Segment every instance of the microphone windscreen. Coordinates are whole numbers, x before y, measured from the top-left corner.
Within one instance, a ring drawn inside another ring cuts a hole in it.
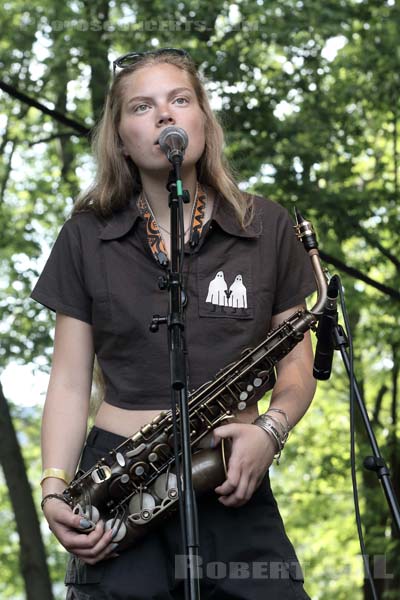
[[[185,130],[181,128],[174,126],[169,126],[162,131],[159,137],[159,144],[162,151],[166,153],[174,149],[178,149],[184,151],[188,144],[188,136]]]

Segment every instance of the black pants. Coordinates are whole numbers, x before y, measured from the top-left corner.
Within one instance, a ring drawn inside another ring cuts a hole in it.
[[[214,491],[198,499],[200,554],[201,600],[310,600],[303,588],[303,576],[294,549],[287,536],[272,492],[267,474],[261,485],[247,504],[238,508],[227,508],[220,504]],[[150,533],[135,546],[124,551],[118,557],[102,561],[94,566],[86,565],[74,556],[70,558],[65,582],[68,586],[67,600],[184,600],[184,591],[181,577],[182,565],[176,557],[182,554],[180,539],[179,516],[175,515],[156,531]],[[108,451],[121,443],[124,438],[94,427],[90,433],[82,456],[81,467],[86,470]]]

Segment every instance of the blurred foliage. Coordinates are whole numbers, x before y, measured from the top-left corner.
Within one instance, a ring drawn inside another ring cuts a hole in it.
[[[234,165],[242,187],[265,195],[291,209],[295,203],[315,224],[323,250],[391,288],[399,290],[399,96],[400,50],[398,40],[400,9],[395,0],[300,1],[296,0],[176,1],[67,0],[62,4],[44,1],[9,0],[0,7],[0,63],[2,80],[91,128],[100,113],[113,58],[127,51],[177,45],[189,50],[199,66],[226,133],[226,153]],[[65,216],[69,213],[79,188],[88,186],[93,175],[88,139],[0,91],[0,307],[2,312],[0,362],[2,370],[11,362],[30,363],[47,370],[50,362],[52,317],[29,299],[29,292]],[[307,588],[313,599],[333,600],[370,598],[364,586],[354,516],[349,466],[348,379],[337,357],[331,382],[321,383],[311,411],[293,433],[280,467],[273,470],[273,481],[287,528],[305,568]],[[385,458],[391,467],[395,488],[399,492],[398,354],[400,331],[398,302],[342,272],[356,351],[356,372]],[[400,550],[377,479],[362,471],[362,459],[369,451],[361,425],[357,422],[358,478],[368,553],[386,555],[388,572],[396,576],[377,581],[380,597],[388,600],[399,597],[400,573],[395,559]],[[17,552],[18,538],[13,532],[13,516],[4,484],[0,486],[2,576],[0,590],[1,598],[22,598],[22,580],[18,574]],[[13,413],[32,483],[39,477],[39,408],[30,412],[13,405]],[[43,526],[56,596],[61,598],[64,555]]]

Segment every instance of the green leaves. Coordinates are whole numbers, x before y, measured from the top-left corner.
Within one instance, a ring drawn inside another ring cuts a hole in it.
[[[341,2],[283,0],[200,3],[196,0],[169,2],[137,0],[133,3],[103,0],[56,3],[46,0],[28,10],[23,0],[11,0],[0,8],[3,29],[0,41],[1,78],[16,88],[91,128],[99,116],[109,80],[111,59],[120,53],[166,46],[181,46],[190,51],[201,70],[226,131],[226,152],[243,186],[283,204],[292,212],[294,203],[314,222],[323,251],[398,291],[399,287],[399,92],[400,53],[398,47],[399,6],[393,2],[345,0]],[[0,91],[0,307],[2,311],[0,356],[2,368],[11,362],[50,362],[52,316],[28,299],[30,290],[63,220],[70,211],[79,189],[88,187],[94,173],[87,138]],[[275,469],[272,477],[287,527],[304,563],[310,596],[327,600],[363,597],[358,544],[355,531],[349,470],[347,379],[337,356],[331,382],[320,385],[312,410],[291,436],[280,469]],[[399,477],[398,413],[399,303],[366,284],[341,273],[355,339],[357,370],[369,411],[376,414],[375,430],[397,482]],[[378,485],[363,475],[358,465],[368,553],[385,553],[391,561],[398,550]],[[4,555],[2,578],[10,584],[10,598],[22,593],[16,554],[18,540],[11,538],[11,550],[6,552],[6,538],[0,538],[0,550]],[[27,436],[19,440],[29,456],[38,445],[36,414]],[[396,594],[399,573],[378,584],[385,600]],[[47,538],[55,562],[54,581],[61,581],[61,554],[54,555],[54,542]],[[0,508],[7,522],[13,521],[3,487]],[[357,438],[360,460],[368,451],[361,428]]]

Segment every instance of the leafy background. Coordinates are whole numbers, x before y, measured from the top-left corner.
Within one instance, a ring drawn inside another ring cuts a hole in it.
[[[396,491],[399,497],[399,291],[400,274],[399,209],[399,95],[400,51],[398,37],[400,10],[395,0],[249,0],[202,2],[94,0],[37,1],[7,0],[0,8],[0,225],[2,233],[0,241],[0,380],[4,379],[11,365],[30,365],[38,378],[49,369],[53,317],[29,299],[30,290],[61,224],[70,211],[78,191],[89,184],[93,173],[88,140],[82,129],[91,127],[99,116],[110,76],[110,60],[130,50],[180,45],[190,51],[203,74],[214,105],[226,131],[226,152],[243,187],[269,197],[292,210],[295,204],[316,226],[327,267],[342,276],[354,340],[357,378]],[[330,382],[320,383],[311,411],[293,433],[280,466],[273,471],[273,484],[289,534],[305,567],[307,590],[314,600],[369,599],[371,595],[363,577],[354,516],[350,475],[348,381],[338,355]],[[64,552],[55,542],[37,511],[48,562],[41,570],[32,557],[39,554],[39,541],[17,525],[33,499],[38,508],[40,467],[39,436],[42,396],[35,391],[29,401],[2,397],[0,419],[2,476],[0,480],[0,551],[1,557],[0,594],[1,598],[63,598]],[[377,478],[363,469],[362,460],[370,452],[360,419],[356,419],[357,471],[367,553],[374,558],[378,598],[396,599],[400,594],[399,543]],[[16,431],[28,478],[24,493],[19,488],[17,447],[11,444]],[[73,120],[75,125],[35,108],[29,98]],[[53,590],[41,591],[32,584],[33,579],[45,581],[49,569]],[[18,99],[18,91],[29,97]]]

